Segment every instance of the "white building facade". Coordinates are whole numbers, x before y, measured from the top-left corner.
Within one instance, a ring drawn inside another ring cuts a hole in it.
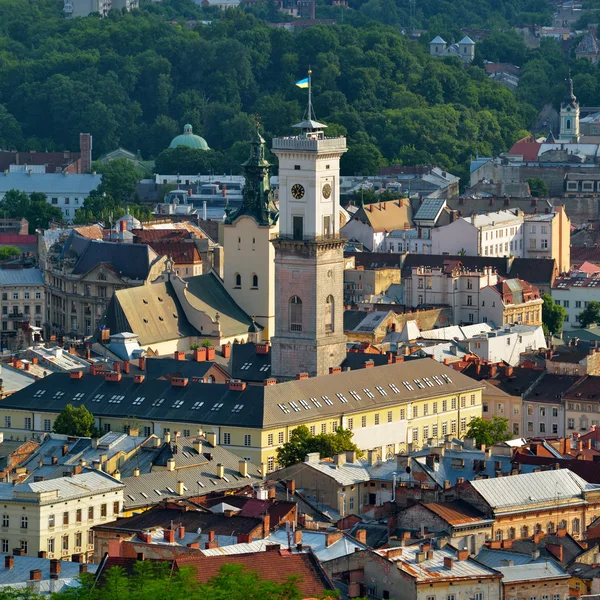
[[[578,272],[572,272],[567,275],[555,279],[554,285],[551,291],[551,295],[555,303],[563,307],[568,313],[563,325],[563,330],[572,330],[582,326],[579,323],[579,314],[588,306],[589,301],[600,301],[600,274],[589,274]]]

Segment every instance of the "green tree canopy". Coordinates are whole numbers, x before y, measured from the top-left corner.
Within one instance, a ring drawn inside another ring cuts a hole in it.
[[[45,194],[35,192],[30,195],[17,190],[8,190],[0,202],[0,214],[13,218],[26,218],[29,223],[29,230],[34,231],[37,229],[45,229],[51,221],[56,221],[61,222],[63,219],[62,211],[57,207],[48,204]]]
[[[485,445],[490,446],[496,443],[508,440],[512,438],[508,424],[508,419],[498,417],[494,415],[491,420],[486,420],[478,416],[470,422],[466,433],[466,437],[475,439],[478,446]]]
[[[95,425],[95,419],[91,412],[83,405],[75,407],[71,404],[67,404],[65,408],[61,411],[54,422],[53,431],[59,434],[80,437],[98,437],[99,433]]]
[[[546,183],[543,179],[539,178],[528,178],[527,182],[530,188],[531,195],[534,197],[541,197],[549,195],[549,191],[548,187]]]
[[[352,441],[352,431],[339,428],[333,433],[313,435],[305,425],[301,425],[294,429],[290,437],[290,440],[277,450],[277,460],[280,467],[287,467],[302,462],[308,453],[318,452],[322,458],[329,458],[334,456],[339,453],[347,451],[356,451],[359,455],[363,455],[358,448]]]
[[[562,332],[564,321],[567,316],[567,312],[565,308],[555,303],[551,296],[548,294],[543,294],[542,297],[543,301],[542,312],[542,321],[545,333],[558,334]]]
[[[0,248],[0,260],[6,260],[15,257],[20,256],[21,252],[19,249],[13,246],[4,246]]]
[[[104,195],[113,199],[121,205],[125,205],[129,202],[134,200],[135,188],[136,183],[140,180],[140,175],[131,161],[123,158],[103,162],[97,161],[92,164],[92,168],[98,173],[102,174],[102,181],[97,190],[99,194]]]
[[[582,326],[586,327],[594,323],[600,324],[600,301],[590,301],[584,309],[579,315],[579,322]]]

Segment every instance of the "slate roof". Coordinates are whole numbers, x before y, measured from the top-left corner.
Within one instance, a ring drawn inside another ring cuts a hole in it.
[[[55,194],[61,194],[73,196],[86,196],[100,185],[102,179],[102,175],[84,174],[40,173],[15,172],[6,174],[0,177],[0,194],[3,194],[12,189],[15,189],[28,194],[36,192],[40,192],[49,196]]]
[[[269,386],[247,386],[243,391],[230,390],[228,385],[218,384],[190,383],[183,387],[172,386],[169,381],[145,379],[142,383],[135,383],[132,377],[123,376],[119,382],[110,382],[99,376],[86,375],[80,379],[71,379],[69,373],[56,373],[42,379],[2,400],[3,409],[32,410],[55,413],[60,412],[68,403],[83,404],[97,417],[120,417],[193,424],[252,427],[273,427],[305,422],[307,417],[320,418],[353,413],[446,394],[464,393],[481,389],[481,385],[470,378],[430,359],[421,359],[405,363],[399,363],[280,383]],[[115,396],[119,397],[118,402],[108,401]],[[349,393],[354,391],[358,399]]]
[[[167,241],[163,240],[159,242],[150,242],[149,244],[158,255],[170,256],[175,264],[193,264],[197,265],[202,263],[200,255],[195,245],[192,241]]]
[[[231,347],[230,370],[233,378],[251,382],[261,382],[270,377],[271,371],[271,353],[270,348],[268,354],[258,354],[256,351],[256,344],[252,342],[242,344],[233,344]]]
[[[376,523],[369,523],[359,522],[354,525],[350,531],[350,535],[356,537],[358,531],[362,530],[366,531],[366,542],[368,547],[373,548],[378,548],[388,542],[388,529],[387,525]]]
[[[44,280],[42,272],[36,268],[29,268],[25,269],[0,269],[0,286],[4,287],[9,286],[40,286],[44,285]]]
[[[557,470],[537,472],[493,479],[483,479],[470,481],[473,487],[493,509],[500,511],[507,511],[511,509],[516,509],[546,502],[556,502],[574,499],[582,499],[584,491],[598,489],[597,485],[590,484],[569,470]]]
[[[100,263],[110,264],[120,277],[138,280],[147,280],[151,267],[159,256],[148,245],[140,244],[123,244],[92,239],[84,240],[78,236],[74,236],[72,248],[79,254],[78,260],[73,270],[73,274],[85,274]],[[74,244],[77,237],[84,243]]]
[[[364,363],[367,361],[372,361],[376,367],[388,364],[388,358],[386,354],[376,354],[360,352],[348,352],[342,364],[342,369],[348,368],[352,370],[364,368]]]
[[[562,404],[562,395],[581,378],[576,376],[546,373],[543,377],[525,397],[524,401],[550,402],[555,403]]]
[[[150,379],[157,379],[166,375],[177,375],[191,379],[195,377],[199,378],[203,378],[216,363],[213,361],[202,361],[186,360],[182,361],[171,358],[160,358],[146,357],[146,376]]]
[[[540,552],[540,557],[545,559],[549,558],[557,562],[560,562],[553,553],[548,550],[548,544],[561,546],[563,549],[563,559],[560,564],[566,565],[570,563],[586,551],[575,539],[568,535],[546,534],[536,543],[533,538],[528,539],[514,540],[512,546],[513,551],[531,555],[536,550]]]

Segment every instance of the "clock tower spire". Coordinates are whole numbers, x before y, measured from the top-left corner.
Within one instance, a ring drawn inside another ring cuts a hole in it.
[[[339,160],[346,149],[346,139],[342,137],[326,137],[325,132],[326,125],[315,121],[310,102],[306,120],[292,126],[299,131],[294,136],[274,138],[272,150],[279,160],[279,234],[272,242],[275,249],[275,335],[272,339],[272,375],[281,378],[292,378],[300,372],[307,372],[312,376],[326,374],[330,367],[339,366],[346,355],[346,341],[343,329],[343,252],[344,244],[339,231]]]

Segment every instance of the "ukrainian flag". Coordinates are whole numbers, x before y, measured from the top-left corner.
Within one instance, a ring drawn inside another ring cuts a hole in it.
[[[297,81],[295,85],[301,88],[308,88],[309,86],[309,80],[310,79],[307,78]]]

